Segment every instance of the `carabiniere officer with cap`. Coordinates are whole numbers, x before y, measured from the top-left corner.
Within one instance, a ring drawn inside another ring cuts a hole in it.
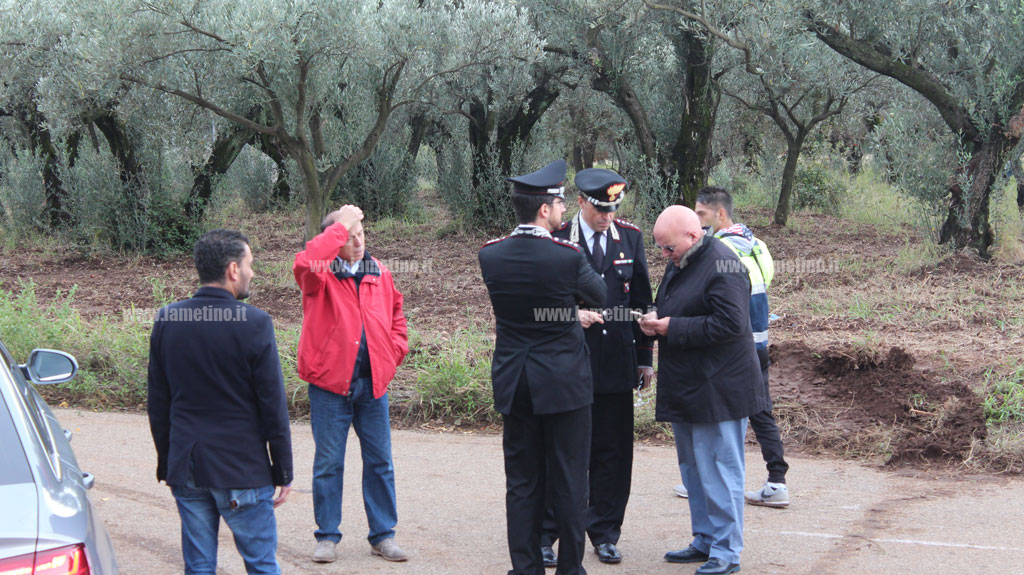
[[[553,233],[554,237],[580,244],[588,262],[602,278],[606,293],[603,323],[584,324],[594,382],[594,400],[591,407],[592,421],[587,532],[600,561],[613,564],[622,561],[617,547],[631,486],[634,426],[633,389],[648,385],[653,375],[652,362],[654,338],[644,335],[630,315],[630,310],[648,313],[653,301],[642,232],[635,225],[613,217],[625,194],[627,182],[613,170],[592,168],[580,171],[575,177],[580,211],[572,220]],[[549,566],[557,560],[551,546],[559,536],[551,502],[545,515],[542,551]]]
[[[594,396],[590,361],[582,327],[576,312],[576,306],[603,307],[606,287],[577,245],[550,235],[560,224],[565,210],[564,185],[567,164],[561,159],[536,172],[508,179],[513,183],[512,202],[520,225],[507,237],[491,241],[481,248],[478,258],[496,317],[496,343],[491,366],[495,409],[503,415],[503,444],[506,478],[506,506],[508,543],[512,567],[508,575],[541,575],[544,571],[541,550],[542,519],[546,492],[551,493],[561,544],[558,575],[586,575],[582,566],[587,508],[587,473],[590,460],[591,408]]]

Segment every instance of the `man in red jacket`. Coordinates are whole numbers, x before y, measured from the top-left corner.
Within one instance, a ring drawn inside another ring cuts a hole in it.
[[[365,251],[361,209],[347,205],[325,216],[320,233],[306,244],[306,249],[296,255],[292,270],[302,293],[304,319],[297,355],[299,376],[308,383],[312,429],[316,447],[313,469],[313,494],[317,544],[311,560],[325,563],[335,561],[335,547],[341,538],[340,526],[345,452],[349,427],[354,425],[359,440],[363,464],[362,487],[369,528],[368,538],[372,553],[390,561],[407,561],[407,555],[394,541],[397,512],[394,473],[392,462],[387,388],[408,350],[406,321],[402,309],[403,295],[396,289],[390,271]]]

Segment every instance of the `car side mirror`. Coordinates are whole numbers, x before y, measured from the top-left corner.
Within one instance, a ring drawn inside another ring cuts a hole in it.
[[[39,385],[64,383],[73,379],[77,374],[79,365],[73,356],[62,351],[46,349],[36,349],[31,352],[27,364],[19,366],[32,382]]]

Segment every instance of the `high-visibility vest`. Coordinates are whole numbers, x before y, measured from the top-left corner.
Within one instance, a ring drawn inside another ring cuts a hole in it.
[[[751,285],[750,308],[750,318],[753,338],[756,346],[760,349],[767,349],[768,341],[769,313],[769,305],[767,295],[767,290],[774,276],[774,263],[766,245],[755,237],[748,240],[745,236],[735,233],[725,233],[717,237],[734,252],[747,269]],[[743,238],[741,243],[734,238]],[[743,244],[742,248],[736,244]]]
[[[717,236],[733,251],[748,270],[752,287],[751,294],[766,293],[774,277],[775,272],[773,259],[766,245],[754,236],[750,241],[752,245],[750,250],[742,250],[733,242],[726,240],[730,237],[745,237],[740,234],[729,233]]]

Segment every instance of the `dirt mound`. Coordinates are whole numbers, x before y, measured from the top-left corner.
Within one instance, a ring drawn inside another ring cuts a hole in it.
[[[963,382],[946,382],[933,372],[915,368],[915,358],[901,347],[893,347],[883,354],[875,350],[856,348],[831,348],[816,351],[800,341],[771,346],[772,382],[777,415],[789,429],[789,434],[806,447],[849,455],[886,452],[888,464],[938,462],[961,462],[969,456],[972,444],[986,435],[984,415],[978,396]]]

